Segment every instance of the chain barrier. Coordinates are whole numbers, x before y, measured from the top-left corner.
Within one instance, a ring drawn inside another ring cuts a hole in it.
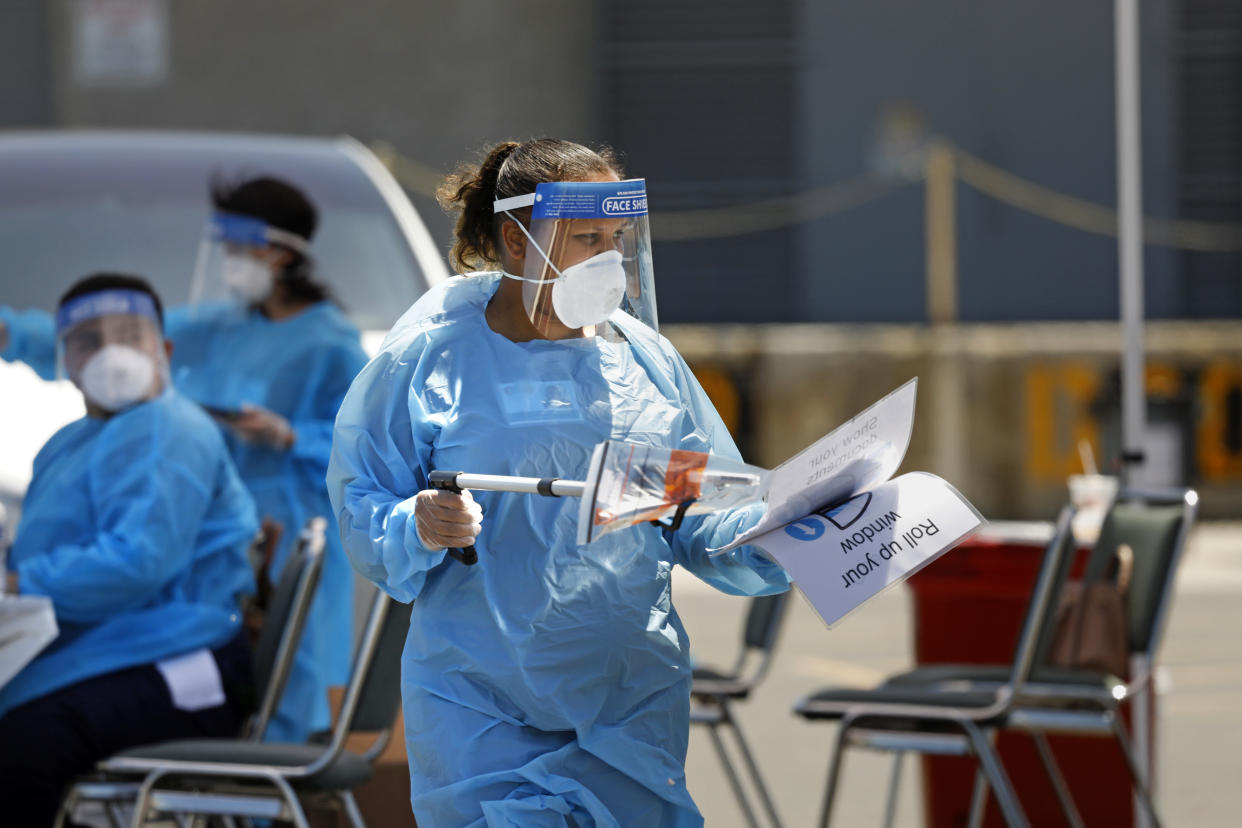
[[[664,241],[706,240],[762,232],[815,220],[864,205],[910,184],[925,180],[925,174],[899,177],[864,175],[822,188],[746,204],[714,208],[653,212],[651,224],[653,239]],[[1116,209],[1053,190],[1014,174],[952,145],[946,145],[953,153],[955,178],[978,192],[1023,211],[1084,232],[1113,237],[1118,236]],[[1242,250],[1242,224],[1161,219],[1148,217],[1144,223],[1144,243],[1186,250],[1222,252]],[[405,189],[432,198],[446,173],[401,155],[391,144],[376,142],[371,149]]]
[[[1029,213],[1086,232],[1113,237],[1118,233],[1117,213],[1115,209],[1052,190],[1008,172],[958,148],[953,148],[958,179],[981,193]],[[1232,251],[1242,249],[1242,226],[1233,224],[1160,219],[1147,217],[1144,222],[1144,240],[1146,244],[1200,251]]]

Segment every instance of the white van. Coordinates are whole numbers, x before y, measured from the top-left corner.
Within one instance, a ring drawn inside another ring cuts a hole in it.
[[[320,210],[320,224],[311,248],[319,278],[328,283],[349,317],[363,332],[363,347],[372,354],[397,317],[426,289],[449,276],[442,257],[409,199],[374,154],[352,138],[310,138],[237,134],[99,131],[0,133],[0,305],[54,311],[59,296],[76,280],[98,270],[138,274],[152,283],[167,306],[186,302],[198,248],[209,213],[211,180],[266,174],[284,178],[304,189]],[[84,412],[79,392],[65,382],[46,383],[25,366],[0,361],[0,506],[7,507],[7,529],[0,523],[0,548],[12,536],[36,452],[55,431]]]

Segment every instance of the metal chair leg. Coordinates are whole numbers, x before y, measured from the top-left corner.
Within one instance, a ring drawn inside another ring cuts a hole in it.
[[[1073,800],[1072,795],[1056,761],[1044,734],[1040,732],[1035,732],[1031,735],[1047,774],[1052,784],[1063,813],[1072,828],[1086,828]]]
[[[61,801],[54,819],[53,828],[63,828],[65,821],[69,816],[77,801],[77,787],[75,783],[70,788]]]
[[[968,821],[969,828],[982,828],[984,814],[987,802],[988,784],[986,775],[981,764],[976,769],[971,798],[971,806]]]
[[[125,828],[128,822],[123,806],[115,802],[106,804],[104,809],[113,828]]]
[[[310,828],[307,817],[299,799],[287,781],[281,777],[273,775],[269,779],[283,795],[289,805],[291,813],[291,818],[296,828]]]
[[[897,802],[897,796],[899,787],[905,751],[895,751],[889,782],[883,824],[884,828],[892,828],[895,817]]]
[[[840,721],[834,743],[833,751],[831,755],[821,812],[818,824],[820,828],[827,828],[829,822],[841,768],[848,730],[853,726],[856,717],[847,713]]]
[[[747,825],[751,828],[758,828],[758,824],[736,771],[727,753],[716,724],[711,724],[708,728],[711,738],[734,793]]]
[[[1114,736],[1120,747],[1127,765],[1135,792],[1139,797],[1151,823],[1154,828],[1161,828],[1162,824],[1154,805],[1148,788],[1144,781],[1142,769],[1132,751],[1130,742],[1123,725],[1115,712],[1109,712],[1108,717]]]
[[[1022,810],[1006,773],[987,737],[972,722],[960,722],[969,736],[980,763],[988,778],[1006,821],[1010,828],[1029,828],[1029,824]]]
[[[346,816],[349,821],[352,828],[366,828],[365,821],[351,791],[348,790],[338,791],[338,797],[342,804]]]
[[[753,755],[739,725],[732,715],[727,703],[723,703],[724,722],[729,726],[733,733],[750,774],[754,788],[757,792],[773,828],[782,828],[782,823]]]
[[[1151,786],[1153,775],[1150,747],[1152,740],[1151,702],[1154,677],[1144,657],[1131,655],[1131,675],[1147,674],[1147,680],[1141,683],[1131,702],[1132,742],[1133,754],[1142,773],[1141,778],[1148,791],[1148,796],[1154,796]],[[1136,828],[1154,828],[1146,812],[1138,810],[1142,804],[1140,795],[1136,792],[1134,806],[1139,817],[1136,821]]]
[[[146,821],[146,813],[150,803],[151,792],[156,781],[164,775],[163,771],[157,769],[148,773],[141,784],[133,806],[133,813],[131,817],[131,828],[143,828]]]

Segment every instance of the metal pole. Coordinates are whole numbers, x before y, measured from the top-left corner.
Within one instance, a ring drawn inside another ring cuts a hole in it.
[[[1123,338],[1122,365],[1121,472],[1123,485],[1130,485],[1144,463],[1146,404],[1143,330],[1144,320],[1144,298],[1143,255],[1139,37],[1139,0],[1115,0],[1116,116],[1120,286],[1121,321]]]
[[[957,320],[957,263],[955,217],[955,158],[953,148],[940,140],[932,143],[927,152],[925,190],[925,234],[926,304],[928,319],[933,324],[952,323]]]

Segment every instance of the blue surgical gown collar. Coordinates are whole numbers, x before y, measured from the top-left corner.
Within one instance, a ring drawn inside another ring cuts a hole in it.
[[[460,278],[479,280],[477,295],[466,301],[477,309],[477,320],[487,336],[500,341],[500,347],[510,346],[534,353],[566,348],[596,350],[609,340],[599,336],[551,340],[545,339],[533,339],[519,342],[510,339],[492,329],[486,318],[485,312],[488,304],[498,289],[504,275],[498,272],[481,272]]]
[[[164,389],[153,398],[135,403],[118,411],[110,413],[108,417],[97,417],[87,414],[83,419],[103,424],[110,422],[117,417],[124,415],[145,405],[161,400],[165,400],[175,393],[175,389],[171,381],[165,383]]]

